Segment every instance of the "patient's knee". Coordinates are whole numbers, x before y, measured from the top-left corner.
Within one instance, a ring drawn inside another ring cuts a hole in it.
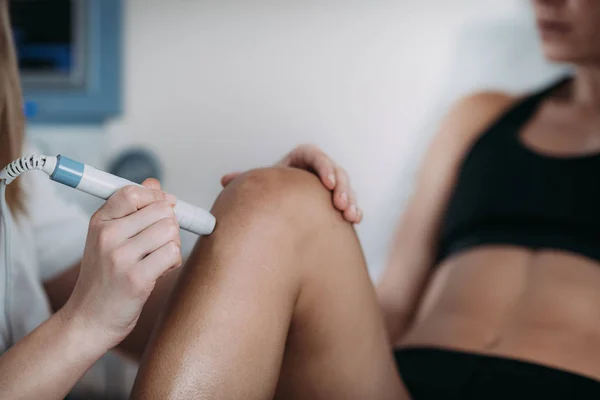
[[[342,222],[341,214],[333,208],[331,194],[313,174],[297,169],[277,167],[253,170],[246,173],[237,178],[225,188],[215,203],[212,211],[217,219],[217,226],[224,224],[232,224],[240,226],[280,224],[285,224],[291,227],[300,228],[317,223],[330,223],[335,220]]]

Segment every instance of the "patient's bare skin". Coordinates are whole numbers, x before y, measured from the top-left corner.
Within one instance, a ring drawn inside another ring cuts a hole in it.
[[[406,396],[394,364],[382,317],[357,238],[352,228],[331,205],[330,195],[313,175],[286,167],[253,171],[237,179],[227,187],[216,203],[213,212],[219,222],[213,235],[202,239],[185,267],[165,316],[146,352],[132,396],[136,399],[267,399],[273,397],[287,399],[400,399]]]

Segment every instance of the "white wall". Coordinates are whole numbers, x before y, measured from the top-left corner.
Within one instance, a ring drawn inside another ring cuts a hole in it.
[[[374,275],[379,271],[384,260],[390,235],[407,193],[414,166],[449,99],[464,88],[494,83],[489,68],[497,68],[499,55],[510,52],[516,43],[501,30],[489,34],[495,41],[487,41],[481,27],[457,40],[472,22],[518,20],[525,8],[523,0],[481,1],[475,0],[363,1],[272,1],[128,0],[125,39],[125,115],[101,130],[61,129],[35,129],[31,135],[57,152],[68,153],[101,167],[108,155],[131,144],[142,144],[154,150],[165,163],[167,189],[187,200],[209,208],[219,190],[219,177],[226,172],[270,164],[300,142],[316,142],[348,169],[366,217],[358,231]],[[188,247],[194,239],[186,236]],[[500,76],[511,77],[500,69]],[[531,83],[529,76],[520,81]]]

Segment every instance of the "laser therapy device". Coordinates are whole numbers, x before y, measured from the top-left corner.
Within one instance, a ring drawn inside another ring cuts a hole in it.
[[[5,292],[4,311],[9,337],[6,342],[12,344],[12,332],[9,315],[10,287],[11,278],[10,261],[10,232],[11,218],[6,201],[6,188],[12,181],[25,172],[32,170],[40,170],[49,175],[50,179],[102,199],[106,200],[121,188],[132,185],[136,187],[140,185],[60,155],[56,156],[30,155],[14,161],[0,171],[0,202],[4,232],[5,262]],[[175,206],[174,211],[181,229],[200,235],[208,235],[212,233],[216,224],[216,218],[206,210],[178,200]]]

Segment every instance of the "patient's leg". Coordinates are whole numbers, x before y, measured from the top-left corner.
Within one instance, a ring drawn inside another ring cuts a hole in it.
[[[199,242],[184,270],[164,318],[146,352],[133,393],[134,399],[266,399],[274,397],[285,399],[403,399],[403,389],[393,362],[382,319],[355,232],[332,207],[330,195],[311,174],[293,169],[266,169],[251,172],[239,178],[226,189],[217,201],[213,210],[218,222],[215,233]]]

